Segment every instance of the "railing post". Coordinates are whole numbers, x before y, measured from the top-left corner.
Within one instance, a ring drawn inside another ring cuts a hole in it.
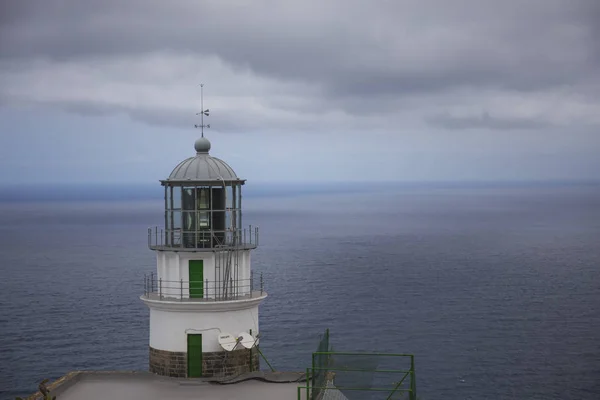
[[[158,241],[157,234],[158,228],[159,227],[155,226],[155,245],[159,244],[158,243]]]
[[[163,239],[164,235],[163,233],[163,229],[161,229],[161,239],[160,241],[162,247],[163,245]]]
[[[245,246],[246,243],[246,230],[247,229],[243,228],[243,242]]]
[[[251,271],[250,274],[250,293],[252,298],[252,294],[254,286],[253,282],[254,278],[254,271]]]
[[[162,301],[162,278],[159,278],[159,297]]]
[[[259,231],[258,227],[256,227],[256,231],[255,235],[256,239],[256,246],[260,245],[259,244]]]
[[[180,301],[184,300],[183,299],[183,281],[181,278],[180,283]]]
[[[203,296],[203,298],[209,298],[209,292],[208,294],[209,286],[209,282],[207,278],[205,281],[205,292]]]
[[[151,275],[150,290],[149,292],[152,293],[154,289],[154,274],[152,271]]]
[[[249,225],[249,243],[252,244],[252,225]]]
[[[147,276],[148,275],[144,274],[144,296],[147,296]]]
[[[151,247],[151,228],[148,228],[148,247]]]

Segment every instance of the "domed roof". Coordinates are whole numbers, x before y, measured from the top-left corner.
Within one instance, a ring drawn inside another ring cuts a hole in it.
[[[185,159],[175,167],[166,181],[239,181],[241,180],[227,163],[220,159],[209,155],[208,152],[211,147],[210,141],[203,137],[195,141],[195,148],[197,152],[196,156]]]

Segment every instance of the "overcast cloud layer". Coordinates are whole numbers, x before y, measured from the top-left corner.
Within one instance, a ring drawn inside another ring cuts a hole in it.
[[[104,0],[100,2],[13,0],[0,4],[0,182],[151,181],[164,177],[178,161],[192,154],[194,115],[199,108],[199,82],[206,83],[206,106],[210,108],[212,152],[226,160],[245,178],[263,180],[417,180],[596,179],[600,168],[600,2],[571,0],[486,1],[480,0],[393,1],[317,0],[291,1],[212,1]]]

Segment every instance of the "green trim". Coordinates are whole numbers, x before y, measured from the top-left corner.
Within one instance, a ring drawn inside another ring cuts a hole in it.
[[[203,264],[203,260],[189,260],[189,298],[204,298],[204,285]]]
[[[202,334],[187,334],[187,373],[188,377],[192,378],[201,377],[203,376],[202,363],[203,363],[202,356]]]

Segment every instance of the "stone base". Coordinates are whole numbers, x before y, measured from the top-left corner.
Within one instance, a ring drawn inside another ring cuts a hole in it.
[[[149,368],[150,372],[160,375],[174,377],[187,377],[187,352],[173,352],[155,349],[151,347],[149,349]]]
[[[227,377],[236,376],[245,373],[259,370],[259,353],[254,347],[253,349],[244,349],[228,352],[224,351],[203,353],[203,377]],[[149,361],[149,368],[150,372],[165,376],[182,378],[187,377],[187,353],[183,352],[173,352],[155,349],[150,346]]]
[[[229,352],[224,351],[218,352],[203,353],[203,377],[225,377],[236,376],[245,373],[259,370],[259,355],[258,350],[254,349],[242,349]]]

